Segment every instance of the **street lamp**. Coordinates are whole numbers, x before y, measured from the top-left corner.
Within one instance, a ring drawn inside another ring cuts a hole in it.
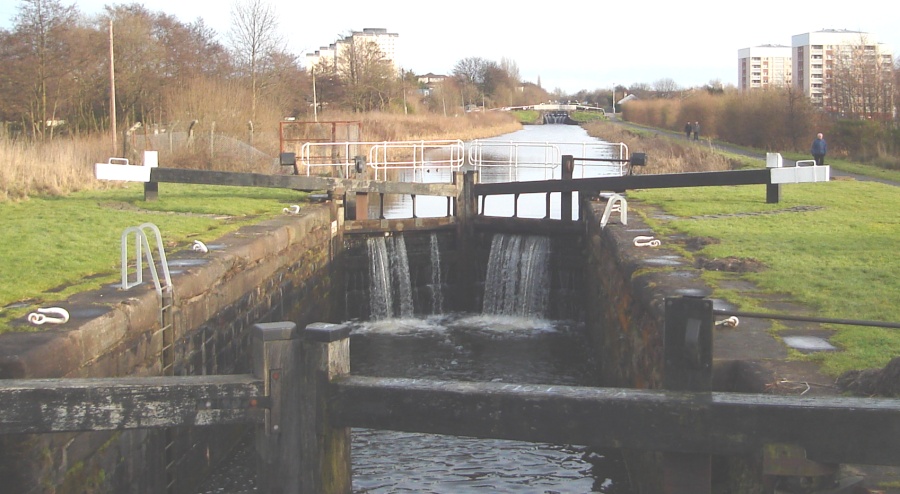
[[[612,112],[614,116],[616,112],[616,110],[615,106],[616,104],[615,98],[616,96],[616,87],[615,82],[612,87]]]

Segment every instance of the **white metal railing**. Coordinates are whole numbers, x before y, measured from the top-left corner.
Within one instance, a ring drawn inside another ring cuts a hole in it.
[[[331,175],[336,170],[341,177],[350,177],[355,163],[355,156],[360,153],[360,142],[307,142],[302,145],[297,160],[298,174],[303,174],[307,176],[324,174]]]
[[[618,176],[625,175],[629,165],[628,161],[630,156],[628,146],[624,143],[583,143],[586,145],[582,149],[581,157],[587,157],[588,153],[603,154],[609,154],[608,158],[619,161],[612,162],[612,166],[618,166]],[[576,160],[576,164],[579,165],[581,175],[577,178],[585,178],[587,169],[602,167],[607,169],[610,165],[609,161],[606,163],[595,161],[580,161]]]
[[[297,158],[299,172],[308,175],[332,174],[336,170],[342,177],[350,177],[356,164],[355,157],[363,154],[363,149],[368,149],[366,155],[367,165],[375,170],[377,179],[381,173],[386,176],[387,170],[414,169],[459,169],[465,162],[465,148],[461,140],[386,141],[376,142],[340,142],[304,143]]]
[[[476,140],[471,143],[468,155],[470,163],[476,167],[536,168],[554,170],[561,165],[562,149],[578,158],[589,158],[599,155],[613,160],[613,166],[617,166],[618,175],[622,175],[627,171],[629,151],[625,143],[588,142],[543,142]],[[576,167],[579,171],[578,179],[590,175],[586,172],[593,168],[610,168],[610,162],[589,161],[576,159]]]
[[[561,165],[561,154],[558,143],[542,142],[475,140],[470,145],[468,154],[470,163],[477,167],[513,167],[554,168]]]
[[[444,169],[457,170],[464,164],[465,156],[465,149],[463,141],[457,140],[404,141],[372,143],[368,153],[367,164],[376,170],[375,178],[378,179],[380,172],[385,179],[389,170],[411,169],[415,171],[421,169],[437,170]]]

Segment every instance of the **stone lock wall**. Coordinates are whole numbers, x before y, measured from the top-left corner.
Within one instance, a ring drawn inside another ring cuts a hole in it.
[[[338,265],[340,208],[318,206],[247,228],[208,243],[210,253],[188,251],[169,255],[175,302],[175,375],[247,373],[250,329],[257,322],[289,320],[302,324],[340,319],[329,298]],[[166,482],[174,481],[174,492],[190,492],[207,474],[209,469],[244,432],[240,427],[205,428],[52,434],[0,437],[0,484],[4,492],[30,493],[139,492],[166,492]],[[16,332],[0,335],[0,378],[84,378],[158,375],[162,372],[160,318],[160,303],[149,275],[144,275],[145,284],[125,291],[114,285],[55,304],[68,309],[72,317],[67,324],[34,332]],[[167,441],[174,440],[169,459],[176,463],[167,473],[162,452]]]

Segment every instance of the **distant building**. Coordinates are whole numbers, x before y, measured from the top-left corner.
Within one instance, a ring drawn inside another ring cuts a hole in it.
[[[742,91],[773,88],[787,88],[792,86],[792,49],[788,46],[771,44],[747,48],[738,50],[738,88]]]
[[[859,87],[865,80],[880,81],[884,84],[890,84],[893,67],[892,51],[888,46],[874,41],[867,32],[829,29],[792,36],[793,87],[807,95],[814,104],[828,112],[852,116],[857,114],[853,107],[864,106],[860,100],[867,97],[858,91],[854,92],[853,86]],[[847,81],[855,81],[852,85]]]
[[[438,84],[442,82],[448,77],[444,75],[439,75],[431,73],[426,74],[417,76],[418,82],[427,85],[431,85]]]
[[[397,64],[398,41],[399,35],[395,33],[389,33],[385,28],[365,28],[361,31],[353,31],[348,35],[327,46],[320,47],[317,51],[305,54],[305,68],[309,70],[319,64],[322,59],[327,60],[335,67],[338,62],[348,49],[355,44],[370,42],[376,44],[383,55],[385,60],[389,62],[395,70],[399,71]]]

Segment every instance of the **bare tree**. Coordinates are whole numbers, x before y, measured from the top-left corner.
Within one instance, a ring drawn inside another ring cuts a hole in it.
[[[469,57],[460,60],[455,64],[452,74],[457,81],[463,106],[471,104],[476,104],[480,103],[482,93],[479,87],[483,81],[484,71],[488,62],[484,59],[477,57]]]
[[[338,53],[336,61],[336,69],[338,77],[346,84],[345,96],[350,107],[355,111],[366,111],[386,108],[395,83],[399,83],[393,69],[393,64],[388,60],[376,42],[360,37],[350,35],[343,38],[339,45]]]
[[[27,99],[28,103],[28,124],[36,137],[43,138],[47,130],[51,137],[57,121],[56,112],[64,93],[61,86],[65,81],[67,71],[72,65],[67,61],[70,56],[69,45],[66,41],[72,27],[77,23],[78,13],[73,6],[65,6],[57,0],[22,0],[15,18],[16,28],[13,36],[21,39],[16,45],[18,49],[12,56],[11,64],[8,69],[4,61],[4,71],[9,70],[15,71],[23,78],[20,82],[30,89]]]
[[[680,88],[674,80],[670,78],[663,78],[654,82],[652,86],[654,91],[659,98],[667,99],[672,97],[680,91]]]
[[[262,0],[240,0],[232,7],[232,24],[228,36],[230,44],[236,59],[250,80],[251,94],[251,119],[255,116],[261,78],[266,61],[278,48],[282,41],[278,31],[278,22],[276,13],[273,7]]]
[[[831,73],[830,91],[825,92],[828,99],[825,106],[826,110],[843,117],[854,119],[890,120],[893,116],[893,62],[889,56],[880,52],[879,46],[869,41],[863,33],[858,42],[852,45],[844,45],[835,53]]]

